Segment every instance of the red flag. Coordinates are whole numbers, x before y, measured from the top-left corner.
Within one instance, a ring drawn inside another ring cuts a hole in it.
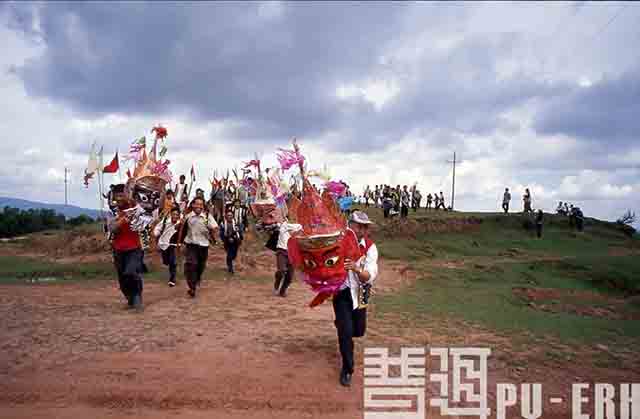
[[[116,153],[110,164],[104,167],[103,172],[104,173],[116,173],[119,169],[119,165],[118,152],[116,152]]]

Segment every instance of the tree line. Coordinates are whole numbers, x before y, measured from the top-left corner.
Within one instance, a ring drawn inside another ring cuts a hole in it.
[[[0,238],[7,238],[52,229],[62,229],[65,225],[72,226],[76,226],[95,222],[92,218],[84,214],[67,220],[64,215],[57,213],[51,209],[33,209],[23,210],[6,206],[0,212]]]

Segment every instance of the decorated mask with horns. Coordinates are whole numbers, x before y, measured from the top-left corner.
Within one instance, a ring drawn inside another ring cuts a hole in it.
[[[164,151],[160,157],[156,153],[158,140],[166,138],[166,129],[162,128],[158,133],[158,127],[154,127],[157,137],[150,155],[146,154],[146,141],[141,143],[139,139],[135,144],[143,144],[135,149],[136,153],[132,158],[135,162],[135,167],[126,184],[125,193],[137,204],[135,211],[131,211],[130,222],[132,230],[140,232],[146,231],[154,220],[154,210],[164,208],[166,186],[171,180],[171,173],[168,168],[170,161],[162,158]]]
[[[302,272],[304,281],[311,286],[312,290],[318,294],[311,303],[312,307],[322,303],[325,299],[338,292],[347,278],[347,273],[344,267],[345,259],[358,260],[360,253],[355,233],[347,228],[346,221],[339,211],[332,197],[326,191],[321,197],[305,177],[303,185],[303,199],[297,206],[297,222],[303,226],[302,231],[294,234],[288,243],[288,253],[290,261],[297,270]]]

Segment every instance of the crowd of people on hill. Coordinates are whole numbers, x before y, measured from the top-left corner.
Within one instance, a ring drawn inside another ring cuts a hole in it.
[[[560,201],[556,210],[557,215],[568,216],[570,226],[576,228],[579,232],[583,231],[584,225],[584,216],[582,210],[578,207],[568,203]],[[533,214],[537,237],[541,237],[542,231],[544,213],[541,208],[534,212],[532,205],[533,202],[532,195],[529,188],[525,188],[525,192],[522,197],[523,203],[523,214]],[[505,214],[508,214],[510,206],[511,196],[509,188],[505,188],[505,191],[503,195],[502,208]]]
[[[406,185],[402,186],[398,184],[396,188],[386,184],[376,185],[373,191],[367,184],[362,196],[362,201],[366,207],[373,205],[378,208],[383,208],[384,218],[390,218],[398,215],[402,218],[407,218],[410,210],[416,211],[420,208],[423,197],[415,184],[410,188]],[[442,191],[439,193],[429,194],[425,197],[426,203],[425,209],[444,210],[451,210],[451,207],[446,207],[444,195]]]
[[[570,226],[575,227],[579,231],[583,231],[584,225],[584,216],[582,211],[579,207],[569,203],[560,201],[556,210],[556,214],[568,217]]]

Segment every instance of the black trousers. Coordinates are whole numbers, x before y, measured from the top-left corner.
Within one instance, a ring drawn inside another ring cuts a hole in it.
[[[409,207],[403,205],[401,208],[401,217],[404,218],[408,217],[409,209]]]
[[[389,218],[389,216],[390,212],[393,207],[392,204],[388,203],[383,203],[383,208],[384,218]]]
[[[233,267],[233,263],[237,256],[238,251],[239,247],[239,243],[235,242],[233,243],[226,243],[225,245],[225,249],[227,254],[226,258],[227,268],[229,272],[233,272],[234,271]]]
[[[335,324],[337,331],[340,351],[342,359],[342,370],[352,374],[354,370],[354,347],[353,338],[364,336],[366,329],[366,308],[362,309],[353,309],[351,293],[350,289],[346,288],[333,297],[333,305],[335,317]]]
[[[176,251],[175,246],[170,246],[165,250],[161,250],[162,261],[165,266],[168,266],[170,275],[170,281],[175,283],[176,278],[177,264]]]
[[[191,244],[186,244],[185,255],[184,273],[189,287],[191,290],[195,290],[200,283],[202,275],[205,269],[208,255],[208,247]]]
[[[118,277],[120,290],[130,303],[133,297],[142,295],[143,287],[142,273],[143,259],[143,252],[140,248],[121,252],[114,250],[113,254],[114,258],[114,263]]]
[[[502,205],[502,208],[505,214],[508,213],[509,209],[509,204],[508,202],[504,202]]]
[[[541,238],[542,234],[543,225],[540,223],[536,223],[536,233],[538,238]]]
[[[293,275],[293,268],[288,258],[288,254],[287,250],[281,249],[277,249],[276,254],[276,262],[277,270],[275,275],[276,281],[274,284],[274,288],[278,290],[280,294],[284,295],[286,292],[292,281]]]

